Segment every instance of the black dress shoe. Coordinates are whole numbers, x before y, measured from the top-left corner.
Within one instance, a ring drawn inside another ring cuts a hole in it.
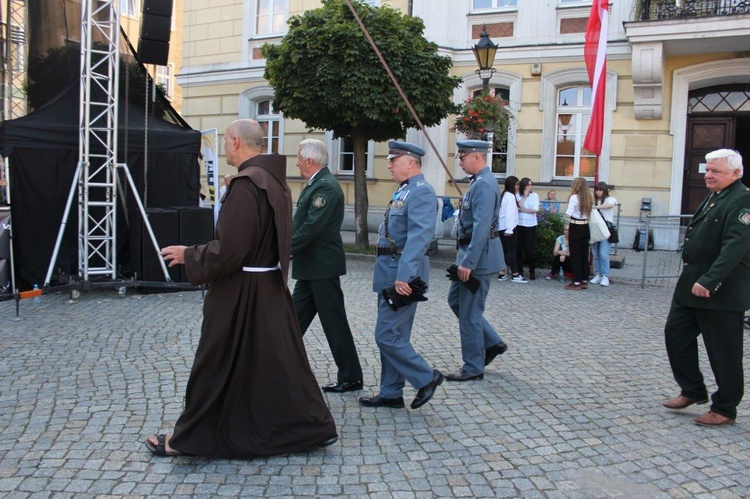
[[[508,347],[502,340],[499,343],[486,349],[485,352],[485,356],[484,365],[487,366],[493,361],[495,357],[504,354]]]
[[[363,383],[360,379],[360,381],[348,382],[340,382],[323,385],[322,390],[325,392],[329,392],[342,393],[344,392],[361,390],[363,387]]]
[[[451,374],[446,375],[445,378],[449,381],[457,381],[461,382],[473,380],[482,380],[484,377],[484,373],[472,374],[467,373],[464,369],[460,369],[458,372]]]
[[[363,397],[359,399],[359,403],[363,406],[368,407],[378,407],[401,408],[405,408],[403,397],[391,398],[386,398],[379,395],[372,397]]]
[[[433,380],[425,386],[419,389],[416,396],[411,404],[411,409],[417,409],[427,403],[433,396],[437,387],[443,382],[445,378],[444,375],[437,370],[433,370]]]

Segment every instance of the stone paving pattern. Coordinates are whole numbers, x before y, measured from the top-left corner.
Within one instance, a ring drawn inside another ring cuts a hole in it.
[[[541,279],[525,284],[494,282],[487,303],[487,316],[509,344],[509,351],[489,366],[484,381],[442,384],[433,400],[418,411],[360,408],[357,397],[378,392],[379,357],[373,334],[377,302],[371,290],[372,257],[350,256],[343,284],[350,321],[365,373],[365,391],[326,396],[341,436],[338,444],[311,452],[250,461],[152,457],[142,443],[149,434],[171,429],[183,406],[184,390],[198,339],[202,304],[201,291],[120,296],[109,290],[85,292],[72,304],[67,294],[48,294],[37,304],[24,299],[18,322],[13,301],[0,303],[0,497],[191,496],[289,497],[294,496],[407,497],[750,497],[750,413],[747,402],[740,404],[738,424],[717,428],[698,428],[690,419],[706,410],[706,405],[670,413],[660,402],[677,394],[664,349],[662,333],[674,279],[640,288],[639,255],[628,254],[625,267],[612,272],[612,286],[566,293],[559,282]],[[412,342],[433,367],[449,373],[461,365],[458,326],[445,301],[449,282],[443,275],[452,255],[442,249],[433,263],[428,301],[419,305]],[[335,379],[335,370],[325,338],[316,319],[304,339],[315,375],[322,384]],[[655,252],[654,265],[677,266],[675,253]],[[713,379],[703,352],[702,364],[711,390]],[[416,391],[407,386],[407,406]]]

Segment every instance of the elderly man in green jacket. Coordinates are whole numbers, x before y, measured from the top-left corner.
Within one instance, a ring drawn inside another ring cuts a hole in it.
[[[707,154],[705,181],[711,193],[698,209],[687,229],[683,250],[683,270],[676,286],[671,307],[665,328],[666,347],[674,377],[681,389],[680,396],[663,403],[668,409],[683,409],[691,405],[708,403],[708,393],[699,367],[697,336],[702,335],[718,389],[712,394],[710,412],[693,419],[695,423],[704,426],[718,426],[735,422],[736,408],[743,396],[743,314],[750,306],[750,190],[741,181],[743,174],[742,158],[736,151],[722,149]]]
[[[325,144],[317,140],[307,139],[299,144],[297,158],[301,175],[309,182],[298,198],[296,211],[293,218],[293,232],[291,249],[293,268],[292,277],[297,280],[292,296],[301,332],[305,333],[317,313],[339,372],[337,381],[323,386],[323,391],[340,393],[363,389],[362,370],[346,314],[344,299],[340,284],[340,276],[346,273],[346,263],[340,231],[344,215],[344,194],[337,180],[327,167],[328,155]]]

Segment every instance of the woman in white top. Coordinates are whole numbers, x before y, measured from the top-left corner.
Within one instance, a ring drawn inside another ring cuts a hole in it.
[[[516,259],[516,247],[517,235],[515,231],[518,223],[518,209],[516,199],[516,193],[519,182],[517,177],[510,176],[505,179],[504,189],[501,195],[501,203],[499,211],[498,226],[506,265],[511,268],[512,276],[512,282],[526,282],[519,274]],[[498,278],[500,280],[507,280],[506,269],[500,271]]]
[[[523,277],[524,252],[529,268],[529,280],[535,280],[535,246],[537,226],[537,213],[539,212],[540,204],[539,196],[532,191],[533,185],[531,179],[525,177],[520,180],[519,192],[516,196],[518,204],[518,225],[516,229],[518,234],[516,256],[516,260],[519,271],[519,275]]]
[[[595,277],[589,281],[593,284],[599,284],[602,286],[609,286],[610,255],[611,243],[606,239],[591,245],[594,263]],[[599,210],[600,213],[607,222],[614,224],[614,212],[617,201],[614,197],[610,196],[606,182],[600,182],[595,186],[594,197],[595,203],[594,208]]]
[[[586,179],[578,176],[573,182],[566,212],[566,216],[569,221],[570,260],[574,276],[574,281],[564,287],[565,289],[574,290],[587,289],[589,269],[588,264],[588,257],[590,233],[588,224],[593,202],[593,198]]]

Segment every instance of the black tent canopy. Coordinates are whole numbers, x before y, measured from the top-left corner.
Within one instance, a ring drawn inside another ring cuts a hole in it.
[[[79,119],[79,86],[77,82],[64,90],[59,96],[29,115],[3,123],[0,141],[3,156],[9,158],[12,213],[17,288],[22,290],[43,283],[52,254],[78,160],[80,134]],[[127,163],[140,198],[148,208],[198,205],[200,185],[200,171],[198,161],[201,145],[201,134],[185,125],[172,123],[152,115],[146,120],[143,106],[120,97],[118,125],[118,162]],[[78,271],[78,209],[73,203],[55,268],[67,274],[76,275]],[[118,260],[126,273],[129,253],[126,219],[122,204],[118,202],[117,239]],[[125,189],[127,210],[137,209],[137,205],[121,173],[119,180]],[[91,152],[95,152],[102,145],[90,141]]]

